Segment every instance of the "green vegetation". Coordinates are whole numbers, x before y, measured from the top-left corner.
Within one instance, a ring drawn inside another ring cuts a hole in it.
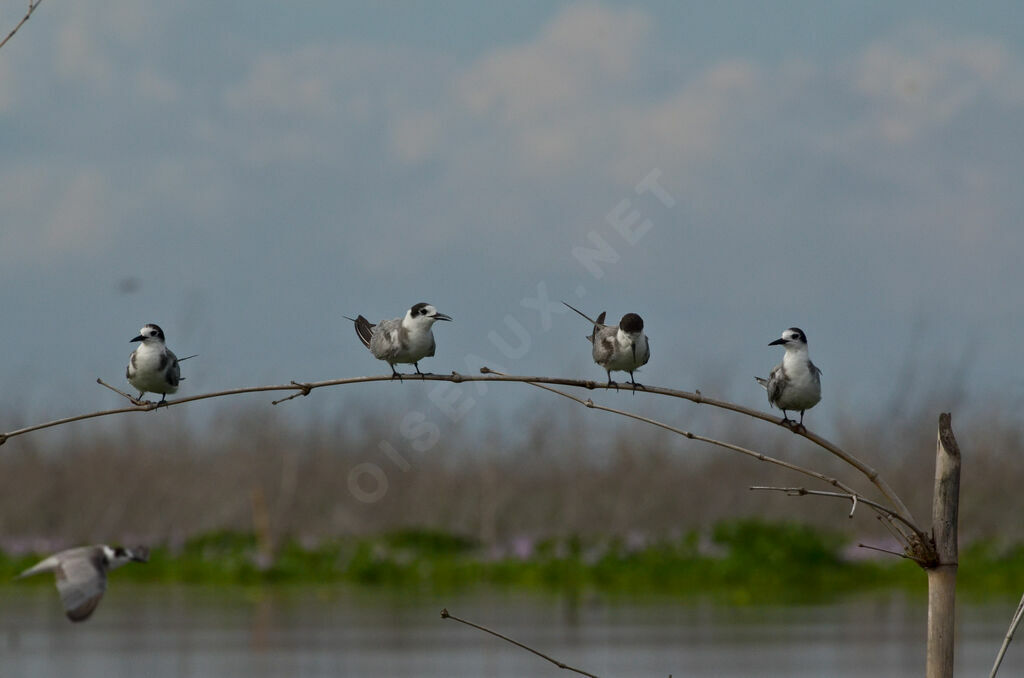
[[[518,541],[503,549],[488,548],[468,538],[430,530],[405,530],[374,537],[342,539],[305,547],[293,541],[282,545],[272,566],[259,568],[259,546],[255,536],[235,533],[214,533],[192,539],[175,551],[155,547],[148,565],[125,567],[117,578],[145,582],[174,582],[216,584],[282,584],[343,583],[395,589],[460,590],[474,587],[511,588],[565,592],[597,591],[614,595],[712,596],[733,604],[812,602],[861,591],[895,589],[922,594],[926,582],[916,565],[898,558],[850,560],[844,556],[848,545],[844,536],[801,525],[740,520],[719,523],[703,546],[697,533],[662,541],[568,538]],[[965,548],[961,560],[961,592],[978,596],[1024,590],[1024,544],[1004,549],[988,542]],[[36,561],[36,556],[0,557],[0,576],[7,580]]]

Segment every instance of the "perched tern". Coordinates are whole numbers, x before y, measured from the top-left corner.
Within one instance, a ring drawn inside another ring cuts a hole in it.
[[[432,305],[425,303],[417,303],[408,310],[404,317],[386,320],[374,325],[361,315],[354,319],[345,317],[354,322],[356,333],[363,345],[367,347],[375,357],[388,363],[393,373],[392,378],[402,379],[402,375],[395,370],[395,364],[413,364],[418,375],[424,376],[418,366],[418,360],[435,355],[435,342],[431,327],[437,320],[452,321],[451,317],[436,310]]]
[[[803,426],[804,411],[816,405],[821,400],[821,371],[810,361],[806,335],[798,328],[789,328],[782,333],[781,337],[768,345],[784,345],[785,352],[782,362],[772,370],[768,379],[755,377],[756,381],[766,389],[770,405],[781,409],[784,414],[782,423],[790,423],[787,410],[800,410],[799,426]]]
[[[163,394],[158,404],[166,402],[166,395],[175,393],[182,378],[180,374],[179,359],[165,346],[165,336],[161,328],[154,324],[146,324],[131,342],[141,342],[140,346],[133,351],[126,369],[126,377],[130,384],[140,391],[138,401],[147,392]],[[188,356],[185,360],[194,356]]]
[[[624,371],[629,373],[631,382],[634,388],[644,388],[634,380],[634,371],[647,363],[650,357],[649,341],[644,332],[644,324],[642,318],[636,313],[626,313],[616,327],[603,324],[607,313],[603,312],[595,320],[563,301],[566,306],[590,322],[593,326],[592,334],[586,337],[593,345],[592,354],[595,363],[604,368],[608,376],[608,386],[617,385],[611,378],[611,371]]]

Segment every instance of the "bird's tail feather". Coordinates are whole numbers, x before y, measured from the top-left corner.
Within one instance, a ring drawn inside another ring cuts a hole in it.
[[[372,335],[372,330],[375,325],[370,323],[366,318],[361,315],[359,315],[356,319],[346,318],[353,321],[357,336],[366,348],[370,348],[370,342]]]
[[[760,377],[755,376],[754,379],[755,377],[756,382],[766,389],[768,384],[768,380]]]
[[[598,316],[595,323],[590,337],[588,337],[589,341],[593,344],[596,339],[596,336],[600,328],[605,327],[606,312],[602,311]]]
[[[575,312],[579,315],[587,320],[593,324],[597,324],[597,322],[585,314],[581,311],[570,305],[566,302],[562,301],[563,305],[564,305]]]
[[[35,565],[21,572],[15,579],[19,579],[35,575],[40,573],[53,571],[55,569],[59,566],[59,561],[54,555],[41,561]]]

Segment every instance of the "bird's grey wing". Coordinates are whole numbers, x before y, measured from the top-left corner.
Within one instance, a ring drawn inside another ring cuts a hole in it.
[[[755,376],[754,378],[757,383],[767,390],[768,383],[767,379]]]
[[[595,332],[593,339],[593,347],[592,354],[595,362],[603,365],[611,359],[615,349],[614,339],[616,332],[615,328],[602,327],[599,331]]]
[[[809,359],[808,362],[811,371],[815,376],[816,380],[820,383],[820,376],[822,375],[822,371],[812,362]]]
[[[130,380],[136,371],[136,353],[134,350],[131,354],[128,366],[126,368],[126,379]]]
[[[401,319],[383,320],[374,327],[369,347],[374,356],[380,359],[386,360],[394,356],[401,349],[400,337]]]
[[[648,337],[644,334],[644,341],[642,349],[638,353],[639,365],[646,365],[649,360],[650,356],[650,348],[649,344],[650,342]]]
[[[55,571],[57,587],[68,618],[76,622],[85,620],[92,614],[106,589],[106,577],[105,568],[99,555],[93,550],[91,554],[78,554],[61,559],[60,565]]]
[[[772,370],[766,385],[769,402],[772,406],[780,399],[786,387],[787,380],[783,366],[780,364]]]
[[[424,357],[433,357],[435,354],[436,344],[434,336],[431,331],[430,336],[430,344],[427,352]]]
[[[181,381],[179,361],[173,352],[168,349],[164,351],[168,362],[166,368],[165,379],[169,385],[177,387]]]

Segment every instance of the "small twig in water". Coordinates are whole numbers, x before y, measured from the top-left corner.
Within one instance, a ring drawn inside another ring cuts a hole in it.
[[[590,678],[598,678],[596,675],[568,665],[541,652],[511,638],[488,628],[458,617],[449,613],[445,607],[440,614],[442,619],[451,619],[494,636],[514,645],[530,652],[544,659],[562,669],[568,670]]]

